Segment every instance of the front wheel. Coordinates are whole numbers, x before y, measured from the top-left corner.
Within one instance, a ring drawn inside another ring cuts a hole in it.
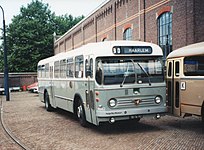
[[[137,122],[139,122],[141,118],[135,118],[134,120]]]
[[[77,113],[76,114],[79,121],[82,126],[85,127],[87,126],[87,121],[86,120],[85,113],[82,101],[81,100],[78,102],[77,109]]]

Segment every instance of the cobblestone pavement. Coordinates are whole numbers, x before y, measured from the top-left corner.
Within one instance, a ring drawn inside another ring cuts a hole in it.
[[[44,108],[44,104],[40,102],[38,95],[25,92],[11,93],[11,101],[3,101],[3,113],[4,123],[15,136],[25,145],[30,149],[39,150],[91,150],[108,150],[106,149],[115,150],[126,150],[145,149],[149,150],[156,149],[154,150],[163,149],[179,149],[200,150],[204,150],[204,126],[200,118],[194,117],[184,118],[186,119],[169,116],[165,116],[158,120],[142,118],[139,123],[132,121],[128,121],[112,124],[114,125],[107,124],[98,127],[91,125],[87,128],[81,127],[72,114],[61,110],[57,110],[53,112],[47,112]],[[12,141],[8,142],[7,137],[0,128],[0,149],[19,149]]]

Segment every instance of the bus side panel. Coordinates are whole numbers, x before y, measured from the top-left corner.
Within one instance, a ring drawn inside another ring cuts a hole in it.
[[[73,103],[74,91],[74,87],[70,81],[62,81],[58,80],[60,81],[55,81],[54,87],[54,91],[53,91],[55,95],[54,98],[55,96],[55,100],[57,107],[58,107],[65,110],[72,112],[73,112]]]
[[[40,79],[38,82],[39,86],[38,84],[39,90],[39,96],[41,101],[44,102],[44,92],[47,91],[48,93],[50,102],[53,107],[52,101],[52,97],[51,94],[52,96],[51,87],[49,83],[51,82],[46,80]]]
[[[181,112],[183,113],[187,113],[201,116],[201,110],[204,99],[204,94],[203,90],[204,80],[195,79],[191,78],[191,79],[184,80],[186,79],[181,80]]]
[[[75,89],[74,85],[75,86],[73,83],[73,81],[68,80],[70,81],[66,81],[66,86],[65,97],[67,97],[67,110],[71,112],[74,112],[73,108],[73,104],[75,92],[74,88]]]
[[[54,98],[56,102],[56,106],[59,108],[66,110],[67,110],[67,101],[65,98],[64,100],[62,95],[64,91],[65,86],[65,82],[63,83],[62,83],[63,81],[56,80],[54,84],[54,92],[55,96],[54,97],[56,98]]]
[[[41,79],[38,78],[38,90],[39,98],[41,102],[44,102],[44,87],[42,82]]]

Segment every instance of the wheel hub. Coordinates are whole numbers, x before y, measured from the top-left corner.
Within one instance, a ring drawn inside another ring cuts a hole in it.
[[[81,104],[79,107],[78,105],[77,111],[78,109],[77,114],[78,118],[81,118],[82,108]]]

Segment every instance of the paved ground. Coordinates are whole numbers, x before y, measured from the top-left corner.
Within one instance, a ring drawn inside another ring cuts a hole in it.
[[[30,149],[39,150],[66,150],[64,149],[71,150],[105,150],[109,149],[114,150],[147,149],[151,150],[166,149],[175,149],[204,150],[204,126],[199,118],[195,117],[185,118],[186,119],[168,116],[165,116],[159,120],[147,119],[141,119],[139,123],[131,121],[122,122],[111,125],[108,124],[98,127],[91,125],[87,128],[82,128],[72,114],[61,110],[57,110],[54,112],[49,112],[45,111],[43,102],[42,104],[38,98],[38,95],[25,92],[11,93],[11,101],[8,102],[3,99],[3,116],[5,124],[20,141]],[[19,149],[5,134],[0,128],[0,149]]]

